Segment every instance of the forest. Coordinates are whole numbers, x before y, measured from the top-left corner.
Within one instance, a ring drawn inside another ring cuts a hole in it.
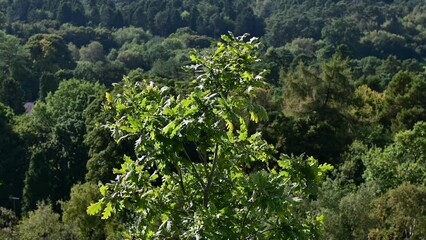
[[[0,0],[0,239],[14,240],[217,239],[426,239],[426,2],[421,0],[26,0]]]

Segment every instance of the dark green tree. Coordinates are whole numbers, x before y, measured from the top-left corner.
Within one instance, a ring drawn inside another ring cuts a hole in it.
[[[75,63],[67,46],[62,37],[58,35],[54,34],[36,34],[29,39],[26,44],[25,47],[29,50],[31,59],[35,68],[39,72],[47,72],[54,73],[60,69],[71,69],[75,67]]]
[[[24,92],[19,82],[11,78],[8,78],[4,79],[0,79],[0,102],[12,108],[15,113],[19,114],[24,112]]]
[[[264,32],[264,24],[262,20],[256,16],[255,16],[251,7],[247,7],[240,11],[235,21],[235,30],[234,30],[236,34],[241,34],[248,33],[253,36],[259,37],[263,36]]]
[[[14,197],[20,199],[22,194],[21,190],[23,186],[23,179],[25,170],[27,166],[25,159],[25,154],[24,145],[19,136],[13,129],[13,119],[14,115],[12,109],[0,103],[0,206],[6,207],[10,209],[14,209],[18,214],[19,212],[20,200],[14,202],[10,197]],[[15,203],[15,209],[13,208]]]
[[[332,163],[337,163],[340,155],[348,144],[352,142],[351,129],[351,116],[349,113],[349,107],[353,101],[354,93],[354,89],[352,84],[350,69],[347,62],[338,56],[334,56],[330,61],[323,64],[320,71],[300,64],[295,72],[283,77],[283,106],[282,110],[285,115],[293,119],[293,130],[294,134],[287,138],[288,151],[299,154],[305,153],[315,156],[321,161]]]
[[[36,140],[31,149],[30,164],[26,174],[24,191],[23,208],[26,211],[34,209],[36,203],[41,200],[48,199],[56,203],[56,201],[67,197],[71,187],[75,183],[84,179],[86,164],[88,158],[87,149],[83,142],[85,133],[86,133],[84,110],[94,99],[103,94],[104,88],[97,84],[72,79],[60,83],[57,91],[48,95],[45,100],[37,102],[33,112],[32,121],[33,130],[36,134]]]
[[[134,149],[134,144],[130,141],[124,141],[119,144],[116,143],[112,137],[110,131],[104,125],[113,120],[113,114],[103,111],[103,104],[105,101],[105,96],[99,96],[85,109],[86,126],[87,132],[84,138],[84,142],[88,148],[89,158],[86,165],[87,171],[85,178],[88,181],[96,183],[100,181],[106,183],[114,178],[113,169],[119,167],[124,154],[131,155]]]
[[[407,72],[400,72],[394,76],[386,89],[384,96],[384,105],[382,115],[382,121],[385,125],[390,127],[394,133],[412,128],[416,122],[421,121],[426,119],[426,81],[424,75],[414,75]]]

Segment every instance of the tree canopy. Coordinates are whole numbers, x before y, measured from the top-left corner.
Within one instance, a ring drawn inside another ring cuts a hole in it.
[[[280,156],[277,160],[274,156],[274,148],[262,139],[260,132],[249,132],[249,124],[265,118],[265,110],[254,101],[256,89],[264,86],[264,71],[257,72],[254,65],[258,60],[256,50],[260,44],[256,38],[239,37],[223,36],[215,52],[209,55],[194,54],[190,57],[195,63],[188,68],[198,73],[193,89],[186,95],[173,95],[167,86],[160,87],[151,82],[132,82],[127,79],[120,85],[120,94],[112,95],[107,93],[108,109],[116,113],[115,120],[109,126],[117,141],[128,138],[136,139],[135,144],[136,159],[125,157],[120,169],[114,170],[118,176],[115,181],[100,188],[103,198],[89,207],[88,212],[92,214],[100,212],[105,220],[113,213],[131,211],[130,236],[146,239],[153,238],[256,238],[281,239],[293,237],[312,238],[318,234],[319,217],[306,212],[296,213],[301,201],[311,195],[323,172],[331,166],[319,164],[312,158]]]

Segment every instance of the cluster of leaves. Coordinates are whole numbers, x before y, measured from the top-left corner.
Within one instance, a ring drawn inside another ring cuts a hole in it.
[[[139,238],[239,238],[243,239],[260,238],[272,239],[295,238],[312,238],[318,235],[319,220],[314,215],[298,211],[300,202],[314,192],[314,186],[321,178],[322,173],[331,166],[319,166],[314,159],[281,157],[275,160],[273,147],[263,140],[259,132],[251,133],[249,129],[250,120],[256,122],[266,117],[264,110],[253,101],[257,88],[263,86],[264,71],[257,73],[253,68],[258,59],[255,53],[260,44],[256,38],[246,41],[246,37],[224,36],[213,54],[205,56],[198,54],[191,57],[195,64],[190,67],[198,74],[192,91],[187,95],[172,95],[167,87],[159,87],[150,82],[132,82],[126,79],[118,86],[122,93],[115,95],[107,94],[108,109],[116,113],[115,122],[108,125],[117,141],[129,138],[135,139],[136,159],[125,157],[120,169],[115,170],[117,177],[115,181],[100,187],[103,199],[87,208],[90,214],[101,212],[104,219],[108,219],[112,213],[121,212],[130,214],[130,234]]]

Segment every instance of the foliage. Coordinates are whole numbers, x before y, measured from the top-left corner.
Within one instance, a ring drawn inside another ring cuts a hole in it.
[[[48,198],[54,202],[67,196],[72,185],[84,178],[86,162],[88,158],[86,147],[83,142],[86,131],[84,113],[85,108],[97,97],[103,93],[105,89],[99,85],[74,79],[61,82],[57,91],[53,94],[49,94],[46,98],[45,102],[38,102],[34,108],[32,120],[32,126],[36,134],[36,140],[31,147],[31,154],[28,169],[26,175],[23,201],[25,210],[30,210],[34,208],[37,201],[43,200]]]
[[[282,110],[285,115],[293,120],[291,130],[294,134],[288,144],[292,152],[300,154],[304,152],[314,156],[325,162],[333,163],[337,163],[339,155],[344,151],[346,145],[350,143],[352,139],[351,132],[351,117],[349,113],[349,107],[352,103],[354,97],[353,86],[351,82],[351,75],[348,63],[336,54],[332,59],[322,65],[320,70],[307,67],[301,62],[295,72],[283,76],[283,101]]]
[[[258,130],[266,141],[275,146],[269,165],[257,162],[243,167],[244,176],[277,168],[275,160],[283,153],[313,157],[333,164],[337,169],[318,193],[292,206],[290,219],[304,219],[307,211],[324,213],[323,239],[355,239],[376,238],[417,238],[416,233],[402,235],[399,231],[407,226],[386,211],[415,216],[394,207],[387,199],[395,189],[403,188],[416,192],[424,182],[423,146],[425,113],[426,5],[424,0],[339,1],[283,0],[183,0],[72,0],[0,0],[0,206],[16,210],[17,218],[21,216],[21,203],[26,211],[33,209],[38,199],[51,198],[54,211],[62,211],[56,200],[68,201],[71,185],[83,181],[108,183],[114,177],[113,168],[119,167],[124,153],[136,162],[141,155],[140,149],[134,154],[134,143],[141,134],[122,138],[119,143],[114,142],[108,129],[102,126],[107,121],[114,121],[115,111],[102,112],[103,90],[86,101],[80,85],[67,85],[68,90],[57,88],[62,82],[74,78],[111,87],[114,82],[120,83],[110,94],[112,100],[139,81],[144,86],[150,85],[144,79],[169,88],[160,96],[173,99],[171,108],[181,106],[181,112],[197,104],[182,105],[181,101],[196,99],[196,93],[208,90],[193,90],[200,82],[191,82],[192,73],[180,70],[190,62],[189,52],[194,48],[206,55],[214,52],[213,47],[220,35],[231,30],[238,34],[249,33],[265,40],[266,46],[259,48],[259,56],[263,61],[254,64],[257,69],[266,68],[270,73],[262,79],[272,85],[251,91],[257,97],[225,112],[242,109],[229,117],[234,134],[239,135],[241,125],[238,116],[248,122],[250,111],[258,113],[262,104],[269,119],[260,123],[249,121],[247,139]],[[182,147],[187,150],[195,167],[204,162],[197,158],[197,147],[202,150],[209,147],[195,145],[195,140],[207,138],[201,127],[194,141],[176,135],[199,126],[198,120],[182,127],[178,120],[170,125],[170,132],[161,132],[176,148],[167,172],[172,175],[188,167],[175,159],[184,158]],[[122,225],[114,222],[98,226],[93,232],[104,233],[110,238],[123,239],[120,233]],[[130,223],[140,216],[133,209],[124,210],[123,218],[113,220]],[[0,239],[18,238],[16,228],[8,227]],[[308,157],[289,157],[298,166]],[[239,101],[247,97],[245,93],[230,95]],[[217,127],[218,131],[227,131],[226,120]],[[152,187],[160,187],[163,182],[160,175]],[[177,119],[177,110],[163,119]],[[366,216],[374,208],[380,209],[375,216]],[[124,75],[129,75],[130,82],[120,82]],[[152,174],[158,168],[154,165],[148,172]],[[46,97],[54,95],[57,90],[62,97]],[[77,219],[84,221],[87,217],[78,215]],[[10,196],[22,199],[13,202]],[[383,208],[373,205],[380,202]],[[175,136],[169,136],[177,128]]]
[[[87,181],[96,183],[100,181],[105,183],[114,178],[113,169],[119,167],[123,156],[125,153],[129,156],[133,156],[134,149],[134,145],[132,141],[127,142],[123,141],[118,145],[111,136],[109,129],[105,128],[100,124],[105,124],[109,121],[112,121],[114,115],[110,112],[102,111],[103,103],[106,100],[104,96],[100,95],[85,109],[84,114],[86,121],[86,126],[87,132],[84,137],[84,143],[88,148],[88,152],[89,158],[86,167],[87,171],[85,177]]]
[[[105,62],[99,62],[93,63],[85,61],[80,61],[77,65],[73,72],[73,76],[78,79],[85,80],[93,83],[98,82],[107,86],[111,86],[111,84],[115,82],[120,80],[125,72],[124,65],[117,61],[104,63]]]
[[[85,239],[90,240],[105,239],[105,235],[104,230],[105,223],[98,218],[94,216],[90,216],[86,214],[86,209],[90,202],[96,201],[100,198],[100,194],[96,185],[92,183],[86,183],[84,184],[78,184],[73,186],[71,190],[70,196],[70,200],[63,202],[61,206],[63,211],[62,219],[64,223],[70,226],[75,226],[77,230],[78,239],[85,240]]]
[[[14,228],[17,223],[18,223],[18,219],[13,211],[0,207],[0,238],[6,240],[10,240],[17,239],[16,232]]]
[[[13,209],[14,205],[10,198],[12,196],[19,199],[21,196],[22,183],[26,166],[24,145],[19,136],[13,129],[14,121],[13,119],[14,115],[12,110],[8,107],[0,103],[0,206],[6,207]],[[17,206],[19,211],[19,200],[15,207],[15,212]]]
[[[423,75],[413,75],[406,72],[400,72],[393,77],[393,78],[385,92],[384,99],[384,107],[382,115],[384,123],[388,125],[390,121],[391,128],[394,133],[403,130],[411,129],[416,122],[426,119],[426,113],[424,108],[426,96],[424,96],[426,89],[426,81]]]
[[[81,48],[79,53],[81,62],[82,61],[88,61],[94,63],[95,63],[99,61],[105,61],[104,49],[101,43],[100,43],[96,41],[92,42],[86,46],[84,46]]]
[[[26,51],[20,43],[18,38],[0,31],[0,67],[1,71],[0,76],[0,102],[1,102],[13,108],[16,113],[23,113],[24,92],[26,92],[27,98],[31,97],[30,89],[27,90],[28,81],[30,77],[27,75],[29,62],[28,63],[29,56],[28,51]]]
[[[136,160],[126,157],[120,169],[114,171],[118,175],[115,181],[100,188],[103,198],[88,208],[89,214],[102,213],[102,218],[107,219],[114,213],[123,211],[130,214],[130,235],[139,238],[257,238],[266,239],[311,238],[317,235],[320,228],[320,221],[315,215],[297,211],[299,202],[315,192],[315,185],[328,166],[319,166],[313,158],[293,158],[282,156],[277,160],[273,157],[274,149],[262,139],[259,132],[251,133],[248,129],[250,121],[258,122],[266,116],[264,110],[253,101],[255,89],[263,86],[264,71],[259,73],[253,68],[258,59],[255,53],[260,43],[254,38],[247,40],[247,36],[237,37],[222,36],[223,40],[213,54],[204,56],[199,53],[191,57],[195,64],[190,67],[198,73],[194,89],[187,95],[172,96],[169,89],[145,82],[132,83],[126,79],[118,87],[122,89],[122,94],[116,95],[107,94],[108,108],[116,112],[115,122],[109,125],[116,140],[136,138]]]
[[[301,63],[298,67],[296,72],[289,76],[284,76],[284,113],[288,115],[302,116],[313,112],[317,112],[321,115],[325,115],[328,110],[336,109],[340,114],[344,114],[347,107],[352,99],[353,90],[352,90],[350,69],[347,62],[336,54],[333,59],[323,65],[319,73],[314,69],[310,69],[306,67]]]
[[[371,89],[366,85],[362,85],[357,87],[354,94],[355,95],[354,104],[350,108],[350,113],[356,121],[355,132],[356,135],[355,138],[362,142],[371,146],[375,145],[378,146],[382,146],[391,141],[391,137],[388,130],[380,123],[382,116],[383,110],[385,105],[384,94]]]
[[[375,226],[373,221],[369,215],[372,209],[372,202],[375,198],[375,187],[366,184],[356,188],[350,185],[345,185],[341,186],[342,182],[341,180],[328,180],[323,186],[321,190],[320,196],[316,203],[323,214],[325,218],[324,223],[324,229],[323,236],[327,239],[367,239],[369,230]]]
[[[426,187],[423,185],[413,185],[408,183],[404,183],[395,189],[390,190],[384,195],[374,201],[374,208],[370,215],[377,223],[377,227],[371,230],[367,238],[371,239],[420,239],[424,237],[426,233],[426,213],[423,207],[426,199]]]
[[[60,216],[58,213],[54,213],[50,204],[43,203],[39,203],[36,210],[28,213],[28,216],[23,218],[20,222],[17,228],[19,239],[24,240],[40,240],[44,239],[61,240],[77,240],[76,236],[72,229],[68,226],[63,224],[60,220]]]
[[[426,122],[418,122],[413,129],[401,132],[396,135],[393,143],[382,149],[380,148],[373,148],[363,157],[363,161],[366,168],[364,176],[367,181],[375,181],[381,189],[384,190],[397,187],[404,182],[408,182],[412,184],[426,184],[425,172],[425,165],[423,159],[425,159],[426,151],[426,141],[425,143],[426,126]]]
[[[73,68],[74,64],[73,60],[69,51],[65,43],[61,37],[55,34],[38,34],[31,37],[28,41],[25,46],[29,51],[35,68],[39,71],[47,71],[53,73],[62,68]]]

